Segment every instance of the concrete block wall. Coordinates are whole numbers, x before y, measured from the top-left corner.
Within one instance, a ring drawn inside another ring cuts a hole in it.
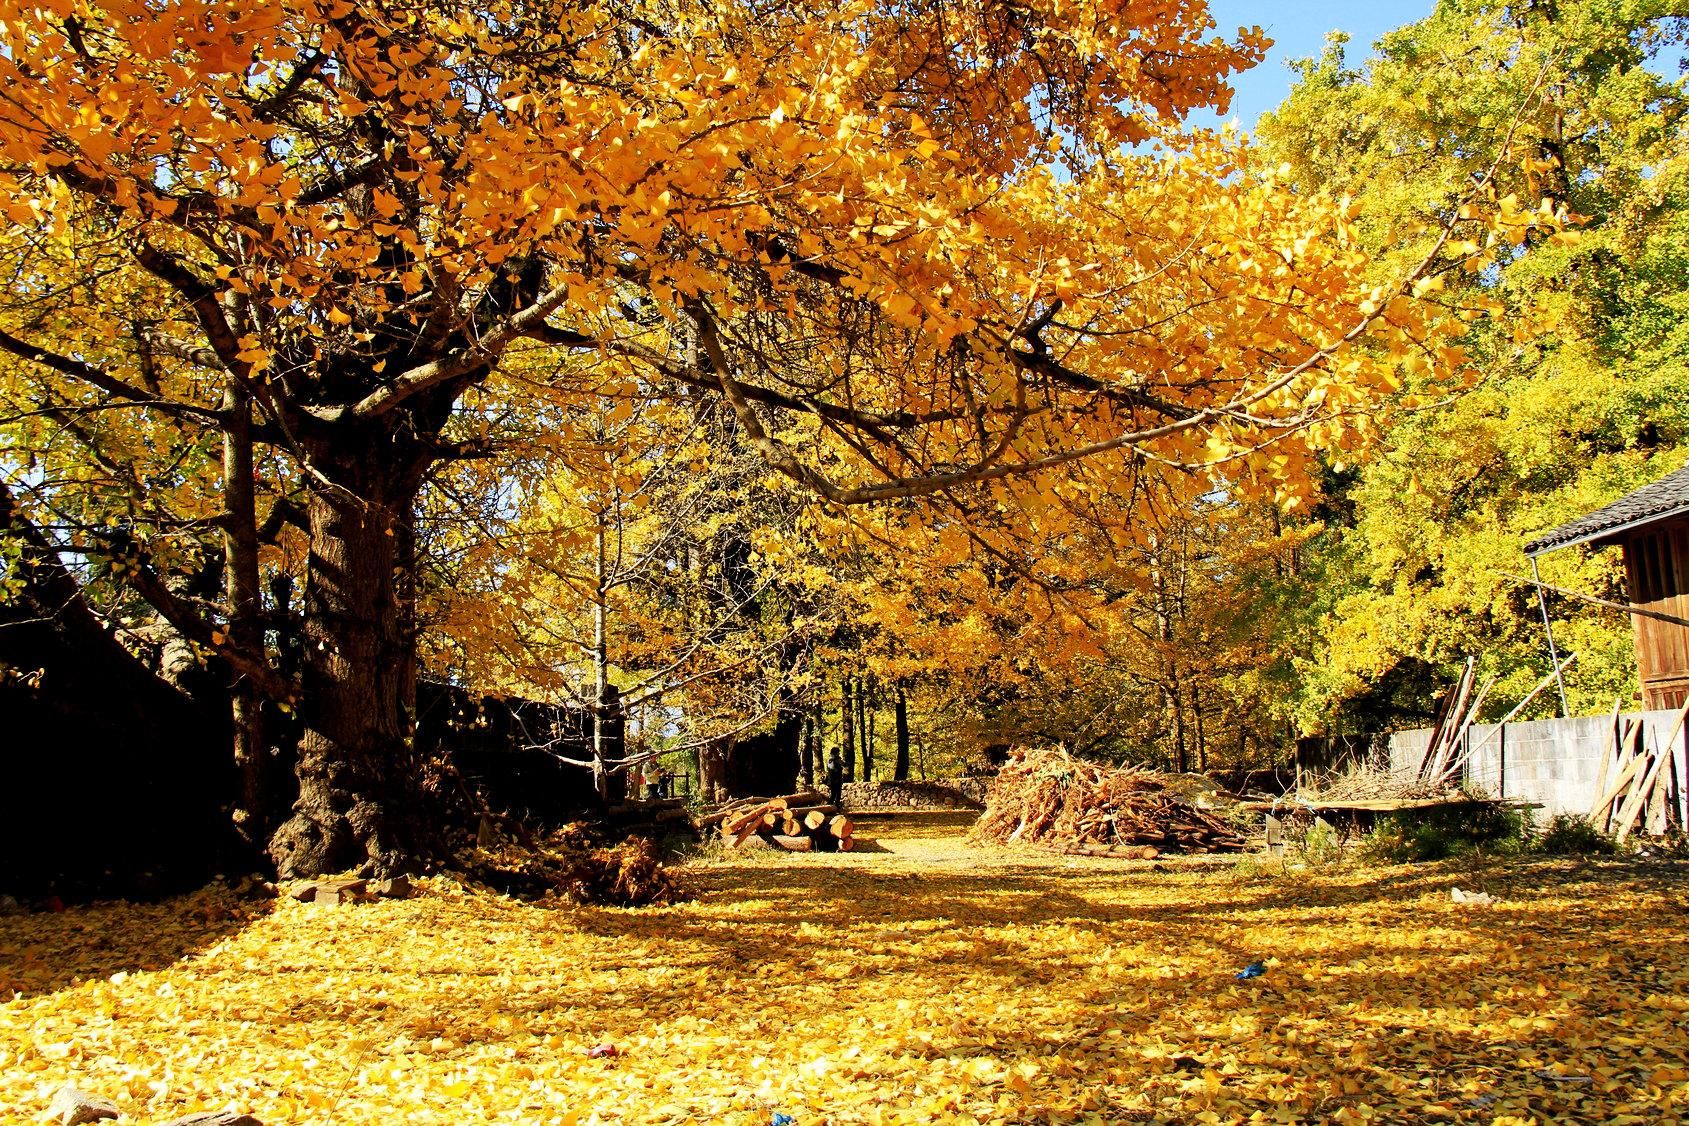
[[[1474,725],[1467,734],[1472,750],[1465,772],[1467,784],[1498,797],[1538,804],[1537,816],[1544,819],[1558,813],[1587,814],[1598,799],[1595,788],[1604,755],[1610,755],[1614,741],[1612,717],[1606,715],[1555,719],[1496,725]],[[1427,728],[1392,734],[1390,744],[1392,769],[1411,772],[1421,760],[1432,733]],[[1648,747],[1658,749],[1669,736],[1676,722],[1676,711],[1649,711],[1641,714]],[[1689,731],[1678,733],[1673,746],[1678,780],[1689,780]]]
[[[1414,729],[1393,733],[1389,738],[1390,767],[1393,774],[1411,773],[1416,770],[1423,759],[1432,734],[1431,729]]]

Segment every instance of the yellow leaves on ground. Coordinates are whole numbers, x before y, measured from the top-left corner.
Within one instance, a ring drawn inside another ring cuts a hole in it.
[[[1689,963],[1679,939],[1683,875],[1674,869],[1534,866],[1479,874],[1503,901],[1482,911],[1448,903],[1448,886],[1474,877],[1437,868],[1246,883],[1231,866],[1182,861],[1156,867],[965,849],[957,840],[887,836],[882,852],[703,865],[691,872],[700,898],[678,907],[637,912],[532,906],[431,881],[423,898],[330,909],[287,901],[247,922],[209,893],[150,907],[110,906],[0,921],[0,967],[21,996],[0,1005],[0,1106],[24,1122],[66,1081],[109,1096],[140,1122],[234,1103],[270,1126],[311,1122],[766,1122],[778,1111],[801,1123],[1157,1121],[1674,1121],[1689,1104]],[[1233,972],[1256,957],[1269,960],[1265,978],[1240,984]],[[614,1059],[587,1055],[608,1042]]]

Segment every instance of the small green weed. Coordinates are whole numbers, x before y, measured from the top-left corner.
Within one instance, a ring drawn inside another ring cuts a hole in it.
[[[1545,855],[1568,856],[1613,855],[1618,849],[1612,837],[1602,832],[1585,816],[1563,813],[1554,816],[1548,823],[1530,842],[1531,851]]]
[[[1299,843],[1297,850],[1300,859],[1310,868],[1326,868],[1340,863],[1343,856],[1342,842],[1335,828],[1325,821],[1316,819]]]
[[[1465,857],[1478,853],[1494,855],[1517,855],[1525,851],[1530,837],[1530,821],[1525,812],[1491,804],[1434,807],[1383,814],[1361,841],[1360,856],[1371,863],[1410,863]]]

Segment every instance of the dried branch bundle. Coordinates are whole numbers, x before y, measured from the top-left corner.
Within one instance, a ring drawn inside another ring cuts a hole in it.
[[[1232,825],[1174,794],[1160,773],[1131,767],[1111,767],[1075,758],[1059,748],[1021,748],[1012,755],[987,792],[985,809],[971,836],[975,841],[1034,843],[1067,851],[1092,852],[1102,848],[1146,846],[1172,851],[1201,852],[1244,849],[1246,840]]]

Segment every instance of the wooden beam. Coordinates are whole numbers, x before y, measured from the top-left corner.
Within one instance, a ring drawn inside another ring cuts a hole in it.
[[[1622,603],[1547,583],[1540,583],[1528,578],[1503,572],[1504,576],[1516,582],[1533,586],[1565,596],[1636,616],[1648,618],[1682,626],[1689,627],[1688,619],[1626,603]]]

